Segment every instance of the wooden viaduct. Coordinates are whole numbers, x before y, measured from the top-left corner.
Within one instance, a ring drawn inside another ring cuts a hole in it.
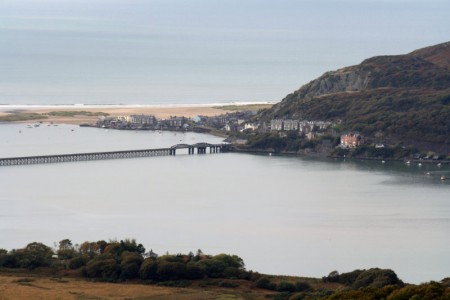
[[[206,154],[209,147],[209,153],[214,153],[227,152],[231,150],[231,144],[220,144],[198,143],[193,145],[185,144],[180,144],[167,148],[132,150],[101,152],[66,154],[53,155],[31,156],[20,157],[0,158],[0,166],[28,165],[33,164],[40,164],[83,161],[102,160],[112,159],[135,158],[144,157],[163,156],[176,155],[176,150],[181,149],[188,149],[189,154],[195,154],[195,148],[198,154]]]

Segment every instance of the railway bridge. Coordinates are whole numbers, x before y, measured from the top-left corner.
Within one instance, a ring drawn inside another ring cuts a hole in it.
[[[198,143],[193,145],[185,144],[178,144],[168,148],[167,148],[132,150],[112,151],[106,152],[94,152],[84,153],[66,154],[31,156],[18,157],[0,158],[0,166],[28,165],[35,164],[57,163],[66,162],[89,161],[96,160],[119,159],[144,157],[163,156],[176,155],[176,151],[179,149],[188,149],[188,155],[195,154],[195,149],[197,149],[197,154],[206,154],[208,147],[210,153],[230,152],[232,148],[230,144],[220,144]]]

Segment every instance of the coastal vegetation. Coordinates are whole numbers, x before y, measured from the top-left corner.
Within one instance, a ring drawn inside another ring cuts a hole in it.
[[[39,120],[46,119],[49,117],[48,116],[38,113],[33,113],[17,112],[14,112],[3,115],[0,115],[0,122],[15,122],[26,121]]]
[[[272,107],[274,105],[272,104],[247,104],[245,105],[230,105],[216,106],[212,108],[215,108],[220,109],[228,111],[240,111],[257,110],[268,109]]]
[[[22,248],[9,251],[0,248],[0,282],[4,276],[17,278],[6,285],[6,291],[11,284],[15,288],[32,288],[42,284],[47,284],[46,293],[50,293],[55,285],[63,283],[73,284],[72,278],[83,278],[87,281],[116,283],[118,289],[123,287],[123,283],[149,285],[159,292],[162,286],[166,296],[158,299],[169,299],[175,295],[186,294],[182,299],[215,299],[221,295],[234,299],[377,299],[399,300],[404,299],[450,299],[450,279],[445,279],[440,282],[432,282],[415,285],[403,283],[392,270],[375,268],[366,270],[356,270],[345,273],[334,271],[322,278],[314,278],[268,275],[246,270],[244,262],[239,256],[227,254],[208,255],[199,250],[185,254],[170,254],[158,255],[151,250],[147,252],[143,245],[133,239],[87,242],[74,245],[68,238],[59,242],[55,249],[38,242],[31,243]],[[80,287],[76,292],[72,292],[67,299],[103,299],[93,294],[87,295]],[[209,296],[199,297],[199,291],[207,292]],[[51,281],[45,279],[53,279],[53,287]],[[116,287],[110,286],[111,291]]]
[[[110,114],[102,112],[82,111],[52,111],[50,112],[42,115],[55,116],[66,117],[85,116],[90,116],[88,117],[95,116],[107,116]]]

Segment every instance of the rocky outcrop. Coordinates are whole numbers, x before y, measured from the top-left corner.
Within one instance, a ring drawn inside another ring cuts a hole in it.
[[[299,96],[309,97],[309,98],[326,94],[344,92],[348,92],[365,90],[369,86],[371,75],[371,71],[350,67],[326,73],[317,79],[311,82],[298,91]]]
[[[441,90],[448,89],[450,85],[450,42],[417,50],[406,55],[384,56],[373,57],[365,60],[360,64],[325,73],[325,74],[303,86],[298,90],[293,93],[288,95],[279,103],[270,110],[263,113],[263,116],[278,117],[288,117],[301,114],[297,110],[300,103],[334,94],[362,92],[385,88],[392,89],[416,90],[420,89],[437,90]]]

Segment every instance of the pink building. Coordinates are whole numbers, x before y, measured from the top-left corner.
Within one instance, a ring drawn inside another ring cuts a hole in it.
[[[341,138],[341,146],[348,148],[355,148],[360,145],[362,144],[362,137],[360,134],[356,133],[347,133],[349,134],[342,135]]]

